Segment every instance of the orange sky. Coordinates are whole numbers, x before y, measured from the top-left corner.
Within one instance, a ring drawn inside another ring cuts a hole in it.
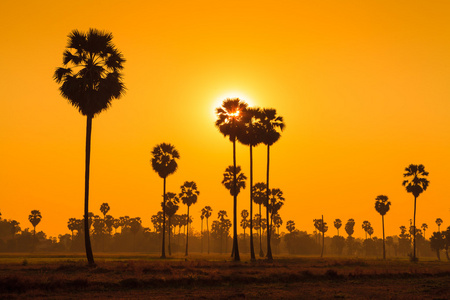
[[[426,222],[432,231],[436,230],[435,218],[443,218],[445,227],[449,226],[450,132],[450,3],[446,1],[158,1],[77,1],[76,6],[66,1],[6,1],[0,2],[0,91],[0,210],[3,218],[18,220],[22,228],[31,226],[27,219],[31,210],[39,209],[44,217],[37,228],[52,236],[68,232],[67,219],[83,215],[84,178],[85,118],[58,94],[58,85],[51,79],[55,68],[61,66],[68,33],[73,29],[86,30],[91,27],[113,32],[115,44],[127,59],[124,72],[127,94],[93,120],[90,204],[90,210],[99,215],[100,203],[109,202],[112,216],[141,216],[144,226],[151,226],[150,217],[160,209],[162,181],[150,166],[150,151],[157,143],[166,142],[174,144],[180,153],[179,170],[167,179],[168,191],[177,192],[184,181],[196,181],[200,191],[199,202],[190,210],[194,215],[194,228],[200,229],[198,212],[206,205],[212,206],[214,220],[219,210],[225,209],[232,216],[232,199],[221,183],[223,170],[232,163],[232,144],[214,128],[214,109],[225,96],[238,96],[256,106],[273,107],[285,118],[286,130],[271,151],[271,186],[284,190],[286,202],[280,213],[284,222],[293,219],[300,230],[313,231],[313,219],[323,216],[330,226],[329,234],[335,234],[332,220],[355,218],[355,236],[363,237],[362,220],[370,220],[377,236],[381,236],[381,218],[374,208],[375,196],[387,194],[393,204],[386,217],[386,235],[398,234],[400,225],[408,225],[413,213],[413,197],[401,186],[403,169],[410,164],[425,164],[431,182],[429,189],[418,198],[417,224]],[[255,182],[265,179],[265,147],[255,149]],[[238,145],[238,162],[249,175],[248,148]],[[239,211],[249,208],[249,192],[245,189],[238,198]]]

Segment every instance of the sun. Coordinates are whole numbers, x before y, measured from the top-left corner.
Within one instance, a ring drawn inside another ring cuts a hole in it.
[[[228,98],[238,98],[248,104],[248,107],[252,107],[254,104],[252,98],[247,95],[247,94],[240,91],[229,91],[221,94],[216,98],[212,104],[211,110],[213,119],[216,119],[216,108],[221,107],[224,100]],[[237,110],[236,114],[236,118],[237,117],[239,113]]]

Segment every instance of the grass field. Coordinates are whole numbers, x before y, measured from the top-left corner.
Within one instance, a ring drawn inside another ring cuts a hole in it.
[[[0,254],[0,298],[22,299],[27,298],[141,298],[164,299],[208,299],[263,298],[280,299],[285,298],[306,299],[327,298],[350,299],[448,299],[450,295],[450,262],[421,259],[417,264],[404,259],[393,259],[385,261],[374,259],[300,257],[277,257],[272,264],[262,260],[252,262],[244,255],[240,263],[231,262],[228,255],[208,255],[193,254],[187,259],[183,256],[175,256],[171,259],[161,260],[157,255],[139,254],[96,254],[96,268],[87,267],[84,254]]]

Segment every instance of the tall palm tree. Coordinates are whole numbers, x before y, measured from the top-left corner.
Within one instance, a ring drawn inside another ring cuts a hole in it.
[[[443,221],[441,218],[437,218],[436,221],[435,221],[438,226],[438,232],[440,232],[440,226],[442,225]]]
[[[176,160],[180,158],[179,152],[175,149],[174,145],[163,143],[156,145],[153,149],[151,162],[153,170],[158,173],[159,177],[163,178],[163,216],[162,241],[162,251],[161,258],[165,258],[165,226],[166,214],[165,210],[166,206],[165,204],[166,200],[166,179],[168,175],[173,174],[177,170],[178,166]]]
[[[313,220],[315,228],[320,232],[322,232],[322,245],[321,258],[323,257],[324,249],[324,235],[325,233],[328,229],[327,223],[323,221],[323,214],[321,219],[315,219]]]
[[[28,218],[34,229],[33,232],[34,238],[36,234],[36,227],[40,222],[42,218],[42,216],[39,210],[32,210],[31,213]]]
[[[102,203],[100,207],[100,210],[104,216],[105,219],[107,213],[109,212],[110,208],[109,204],[107,203]]]
[[[258,182],[253,186],[253,190],[252,191],[253,196],[252,198],[255,203],[259,205],[259,216],[260,220],[262,216],[261,207],[263,205],[266,203],[266,194],[267,196],[266,189],[266,184],[262,182]],[[260,244],[259,242],[260,248],[259,255],[260,257],[264,257],[264,253],[262,247],[262,233],[261,235],[262,226],[254,226],[254,227],[259,229],[259,234]]]
[[[189,214],[189,210],[190,206],[196,203],[198,198],[199,192],[196,183],[192,181],[190,182],[186,181],[181,187],[181,191],[178,197],[182,200],[183,204],[187,205],[187,219],[186,217],[187,223],[186,243],[186,247],[185,256],[189,255],[188,254],[188,247],[189,227],[190,219]]]
[[[255,147],[262,142],[262,134],[263,132],[261,123],[259,118],[261,114],[261,108],[247,108],[247,111],[243,119],[243,129],[239,132],[238,139],[242,144],[249,146],[250,150],[250,216],[249,220],[250,234],[250,252],[252,261],[256,260],[255,255],[253,239],[253,191],[253,147]]]
[[[208,255],[210,252],[210,248],[209,229],[208,220],[211,215],[212,211],[212,208],[209,206],[205,206],[202,210],[202,217],[203,215],[206,219],[207,230],[208,236]]]
[[[228,136],[233,145],[233,165],[235,171],[236,169],[236,142],[239,132],[242,131],[243,125],[243,116],[245,115],[247,108],[247,104],[238,98],[230,99],[228,98],[223,101],[222,106],[216,109],[217,121],[216,119],[215,125],[224,136]],[[237,227],[237,189],[236,185],[237,181],[234,177],[234,190],[233,194],[234,200],[233,206],[234,210],[233,215],[233,248],[234,252],[233,255],[235,261],[240,261],[238,246]],[[234,172],[234,176],[237,176],[236,172]]]
[[[57,68],[53,77],[58,84],[61,84],[60,89],[61,95],[65,98],[87,118],[86,133],[85,186],[85,207],[84,211],[85,241],[86,254],[89,265],[91,266],[95,265],[89,234],[88,223],[90,148],[92,125],[92,121],[93,117],[109,107],[113,99],[118,99],[124,94],[125,88],[122,79],[121,73],[125,59],[112,42],[113,37],[111,33],[102,32],[96,29],[90,29],[85,33],[74,29],[68,36],[68,41],[67,48],[63,54],[63,67]]]
[[[383,257],[384,261],[386,259],[385,246],[385,240],[384,221],[384,215],[389,211],[391,203],[392,202],[388,201],[388,197],[384,195],[380,195],[376,197],[375,208],[378,213],[382,216],[382,220],[383,238]]]
[[[167,215],[168,225],[168,249],[169,255],[172,255],[171,250],[171,226],[172,226],[171,222],[173,217],[178,210],[179,209],[178,202],[179,204],[179,199],[175,193],[171,193],[169,192],[167,193],[166,194],[166,199],[165,208],[163,201],[161,204],[163,211],[165,211]]]
[[[337,230],[337,234],[339,237],[339,229],[342,225],[342,221],[339,219],[335,219],[334,224],[334,226]]]
[[[266,203],[268,208],[269,198],[269,191],[270,187],[269,182],[270,151],[270,148],[281,136],[280,130],[282,132],[285,126],[282,116],[277,116],[276,110],[269,108],[270,109],[264,108],[260,115],[261,124],[263,129],[262,141],[267,147],[267,163],[266,184],[267,192],[266,199]],[[273,260],[270,242],[270,228],[268,228],[267,233],[267,258],[269,261]],[[269,221],[269,212],[270,211],[266,210],[266,217]]]
[[[367,235],[368,231],[371,226],[371,223],[369,221],[365,220],[364,222],[363,220],[362,227],[362,228],[365,232],[365,239],[367,239]]]
[[[430,181],[425,178],[430,174],[425,171],[424,165],[421,164],[419,165],[410,164],[409,166],[405,168],[405,173],[402,175],[407,178],[409,178],[403,181],[402,185],[405,186],[408,193],[412,193],[414,197],[414,201],[413,236],[413,261],[417,261],[416,254],[416,236],[415,231],[416,225],[415,227],[416,211],[416,199],[421,193],[427,189]]]
[[[426,239],[425,235],[426,233],[427,228],[428,230],[428,225],[425,223],[424,222],[421,226],[422,229],[424,233],[424,239]]]
[[[279,189],[274,189],[276,188],[269,190],[269,205],[270,221],[270,225],[269,227],[271,231],[272,229],[274,215],[278,214],[278,212],[284,204],[285,199],[283,195],[283,192]]]

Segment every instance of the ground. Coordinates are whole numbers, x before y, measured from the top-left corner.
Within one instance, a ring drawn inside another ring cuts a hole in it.
[[[241,262],[234,262],[226,255],[209,255],[193,254],[187,258],[180,256],[164,260],[159,259],[157,255],[137,254],[96,254],[96,267],[88,267],[82,254],[0,254],[0,298],[22,299],[31,298],[69,299],[104,298],[201,299],[237,299],[241,298],[256,299],[331,299],[448,299],[450,294],[450,263],[446,261],[440,262],[430,259],[421,259],[418,263],[413,263],[406,259],[390,259],[386,260],[339,257],[328,258],[279,256],[272,263],[260,259],[253,263],[244,255]]]

